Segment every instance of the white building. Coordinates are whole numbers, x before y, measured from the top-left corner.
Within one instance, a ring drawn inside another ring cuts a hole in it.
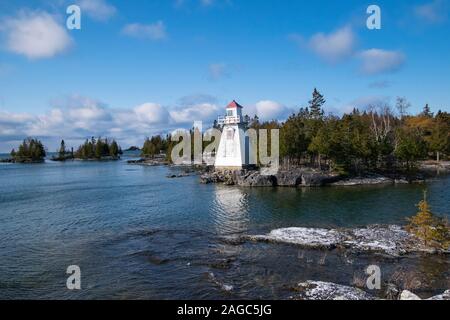
[[[215,165],[215,169],[230,170],[238,170],[255,163],[252,158],[251,145],[249,137],[245,134],[248,124],[245,120],[242,113],[243,107],[233,100],[226,108],[226,117],[219,117],[218,124],[223,126],[222,134],[219,147],[216,154]]]

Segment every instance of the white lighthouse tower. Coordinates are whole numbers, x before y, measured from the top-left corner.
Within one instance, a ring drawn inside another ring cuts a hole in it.
[[[243,117],[242,112],[243,107],[233,100],[226,108],[226,117],[219,117],[218,122],[219,125],[223,126],[222,134],[219,147],[216,155],[215,164],[215,168],[221,170],[238,170],[246,167],[252,164],[252,158],[251,145],[248,137],[245,133],[248,124]]]

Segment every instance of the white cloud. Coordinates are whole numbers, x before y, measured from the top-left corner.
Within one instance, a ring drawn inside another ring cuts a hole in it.
[[[65,51],[71,46],[73,42],[63,24],[58,22],[55,17],[46,12],[21,11],[16,17],[6,19],[0,28],[6,35],[6,48],[11,52],[25,56],[30,59],[50,58]]]
[[[216,105],[211,103],[199,103],[168,108],[156,103],[148,102],[132,108],[124,109],[109,108],[103,103],[91,98],[79,96],[73,96],[53,101],[51,110],[45,114],[35,115],[24,113],[15,113],[0,111],[0,151],[7,151],[16,146],[20,140],[28,136],[40,137],[48,146],[50,150],[55,150],[61,139],[65,139],[75,147],[86,138],[93,136],[99,136],[115,138],[126,145],[136,144],[140,145],[145,137],[155,134],[164,134],[177,128],[191,126],[194,121],[203,121],[206,126],[211,125],[221,111]]]
[[[132,37],[141,39],[158,40],[162,40],[167,38],[167,34],[165,25],[162,21],[158,21],[158,22],[151,24],[146,25],[144,24],[135,23],[126,25],[122,30],[122,34]]]
[[[398,51],[391,51],[379,49],[371,49],[360,52],[358,55],[362,62],[361,69],[362,73],[370,75],[396,71],[401,68],[404,63],[406,58],[404,54]]]
[[[173,119],[175,123],[181,124],[186,123],[192,123],[196,121],[210,122],[217,118],[220,111],[217,105],[209,103],[202,103],[195,105],[177,109],[170,111],[171,118]]]
[[[332,63],[336,63],[352,55],[355,43],[355,36],[351,28],[347,26],[337,30],[329,34],[319,33],[312,36],[307,43],[308,48],[327,62]],[[290,38],[298,43],[302,43],[302,38],[297,35],[291,35]]]
[[[448,16],[448,2],[443,0],[434,0],[434,1],[421,5],[419,5],[414,8],[414,12],[417,17],[429,23],[440,23],[446,20]]]
[[[291,110],[282,104],[274,101],[268,100],[263,100],[256,103],[255,107],[256,115],[262,120],[282,120],[286,118],[291,112]],[[252,116],[254,115],[249,115]]]
[[[133,110],[137,117],[138,121],[150,124],[167,123],[169,122],[169,114],[167,110],[159,104],[153,103],[146,103],[141,105],[134,108]]]
[[[113,17],[116,14],[117,10],[116,8],[104,0],[79,0],[78,4],[82,10],[82,14],[86,13],[89,17],[95,20],[102,21],[106,21]]]

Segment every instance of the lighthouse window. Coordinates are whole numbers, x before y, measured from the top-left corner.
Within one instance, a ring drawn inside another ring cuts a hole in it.
[[[227,140],[234,140],[234,130],[228,130],[227,133]]]
[[[227,115],[228,117],[232,117],[233,115],[233,110],[227,110]]]

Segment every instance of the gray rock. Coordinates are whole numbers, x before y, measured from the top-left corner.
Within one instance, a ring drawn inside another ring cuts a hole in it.
[[[426,299],[429,300],[450,300],[450,290],[446,290],[443,294],[431,297],[432,298]]]
[[[390,184],[395,182],[391,179],[387,177],[381,176],[371,176],[367,177],[360,177],[347,179],[339,181],[332,183],[332,185],[339,186],[350,186],[365,185],[369,185]]]
[[[400,291],[399,290],[395,284],[390,283],[388,284],[387,285],[386,291],[385,293],[386,299],[391,300],[398,300],[400,295]]]
[[[241,237],[243,240],[293,244],[312,249],[331,248],[339,247],[359,252],[377,252],[393,256],[399,256],[411,253],[423,252],[426,253],[441,253],[446,254],[450,253],[449,251],[435,249],[428,246],[418,238],[404,230],[399,226],[394,225],[384,226],[375,225],[364,228],[346,229],[295,228],[286,228],[273,230],[268,235],[251,235]]]
[[[400,296],[400,300],[423,300],[420,297],[411,292],[407,290],[403,290]]]
[[[316,172],[312,172],[308,173],[304,173],[302,177],[302,181],[301,185],[303,186],[310,187],[314,187],[321,186],[330,182],[335,179],[335,176],[326,173]]]
[[[287,187],[295,187],[299,186],[302,182],[302,178],[303,172],[300,170],[293,170],[291,171],[279,171],[275,177],[276,177],[277,184],[278,186]]]
[[[244,176],[240,176],[236,179],[238,185],[246,187],[272,187],[276,185],[276,179],[274,176],[270,175],[261,175],[259,172],[255,171],[256,172],[252,172],[249,174],[245,174]]]
[[[335,230],[322,229],[318,228],[286,228],[284,229],[278,229],[271,231],[268,235],[252,236],[248,236],[247,239],[253,241],[261,241],[276,242],[294,244],[306,247],[317,248],[334,248],[344,240],[341,233]]]
[[[298,293],[292,297],[293,299],[308,300],[377,300],[377,297],[372,296],[360,289],[352,287],[327,282],[317,281],[306,281],[308,282],[299,283],[295,289]]]

